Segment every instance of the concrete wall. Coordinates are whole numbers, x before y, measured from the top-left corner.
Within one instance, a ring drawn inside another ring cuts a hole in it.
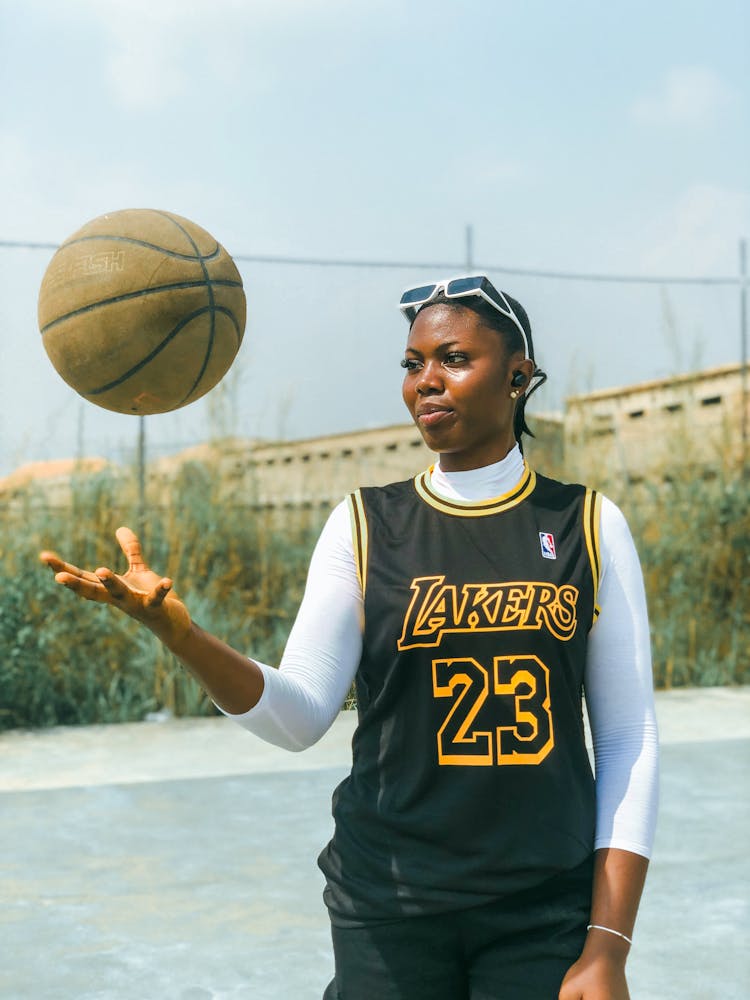
[[[526,457],[532,466],[543,474],[602,487],[612,483],[660,482],[682,468],[699,475],[714,475],[740,464],[743,452],[741,409],[747,402],[740,366],[734,365],[568,398],[564,416],[529,413],[528,422],[537,437],[525,439]],[[412,477],[436,461],[412,423],[293,441],[273,442],[233,439],[196,446],[179,454],[149,462],[147,472],[148,503],[155,504],[181,471],[193,461],[208,466],[221,484],[221,499],[267,511],[295,509],[318,511],[329,509],[358,486],[382,484]],[[103,460],[87,459],[84,465],[70,461],[33,464],[0,481],[0,499],[12,503],[32,481],[49,506],[68,506],[71,475],[102,468]],[[135,489],[133,469],[110,468],[114,475],[121,476],[129,489]]]
[[[288,442],[263,443],[238,440],[197,447],[186,453],[155,461],[149,468],[149,482],[152,487],[167,486],[188,460],[210,463],[221,483],[223,499],[267,510],[297,508],[315,509],[330,508],[359,486],[380,485],[412,477],[436,462],[436,456],[426,448],[418,431],[412,423]],[[533,466],[554,476],[560,469],[562,453],[562,422],[555,416],[530,417],[529,422],[537,437],[526,446],[527,457]]]
[[[742,406],[749,410],[740,365],[728,365],[696,373],[573,397],[567,400],[564,424],[565,467],[577,478],[595,485],[621,480],[631,483],[668,481],[678,470],[705,477],[740,466],[743,456],[742,427]]]

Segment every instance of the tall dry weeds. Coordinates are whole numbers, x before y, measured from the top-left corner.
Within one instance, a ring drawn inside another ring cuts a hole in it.
[[[139,720],[148,712],[166,708],[177,715],[209,714],[215,710],[201,688],[149,633],[110,608],[84,603],[60,588],[37,560],[41,548],[53,548],[78,566],[125,568],[113,532],[122,523],[135,524],[139,507],[131,484],[102,474],[74,481],[69,508],[50,510],[41,495],[30,489],[6,509],[0,542],[0,728]],[[750,602],[747,598],[750,569],[750,497],[740,474],[725,471],[711,480],[687,473],[651,489],[608,491],[626,512],[642,560],[651,617],[655,680],[658,687],[744,683],[750,682]],[[171,576],[197,622],[235,646],[267,662],[277,663],[303,591],[309,557],[322,519],[303,522],[290,510],[283,531],[260,512],[220,500],[216,477],[204,465],[183,466],[166,503],[149,507],[144,550],[153,568]]]
[[[166,708],[177,715],[207,714],[215,711],[207,696],[177,661],[147,631],[109,607],[83,602],[54,583],[51,573],[38,563],[38,551],[49,547],[74,564],[91,569],[104,565],[123,571],[125,562],[113,535],[119,524],[135,524],[139,507],[131,489],[111,476],[102,475],[75,482],[70,507],[51,511],[41,495],[30,490],[6,511],[0,546],[0,649],[0,728],[140,720],[149,712]],[[196,621],[234,646],[268,662],[277,662],[303,591],[309,557],[320,523],[277,531],[263,515],[241,507],[219,504],[217,483],[206,468],[195,464],[182,469],[166,505],[148,509],[144,549],[147,560],[157,571],[171,576]]]

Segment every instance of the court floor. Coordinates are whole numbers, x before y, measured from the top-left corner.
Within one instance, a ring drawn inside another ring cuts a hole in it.
[[[347,771],[353,714],[344,712],[319,745],[297,756],[268,747],[224,719],[173,721],[0,734],[0,951],[0,997],[17,1000],[319,1000],[333,968],[317,856],[331,832],[330,794]],[[662,800],[656,847],[628,969],[633,1000],[745,1000],[750,994],[750,910],[748,905],[750,821],[747,780],[750,759],[750,688],[676,691],[656,695],[662,741]]]

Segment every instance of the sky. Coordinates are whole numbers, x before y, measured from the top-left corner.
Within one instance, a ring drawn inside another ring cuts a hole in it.
[[[743,0],[524,1],[349,0],[0,0],[0,242],[59,244],[88,220],[120,208],[147,207],[177,212],[209,230],[233,255],[402,263],[399,267],[315,266],[238,260],[248,300],[248,325],[238,358],[220,387],[185,409],[145,420],[150,455],[223,435],[291,439],[405,422],[399,363],[407,330],[396,306],[403,287],[467,270],[467,226],[472,232],[471,265],[522,301],[531,318],[538,359],[550,377],[530,409],[560,411],[567,395],[740,361],[738,284],[611,283],[512,274],[513,270],[579,274],[738,279],[740,240],[750,236],[750,6]],[[84,454],[131,460],[138,420],[84,403],[57,375],[43,350],[35,313],[39,286],[52,251],[0,246],[0,476],[25,462]]]

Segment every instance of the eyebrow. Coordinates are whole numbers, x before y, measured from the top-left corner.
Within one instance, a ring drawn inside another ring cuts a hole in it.
[[[458,339],[439,345],[439,350],[447,350],[457,346],[461,346],[461,343]],[[409,351],[420,356],[424,353],[415,348],[408,345],[405,348],[405,352]]]

